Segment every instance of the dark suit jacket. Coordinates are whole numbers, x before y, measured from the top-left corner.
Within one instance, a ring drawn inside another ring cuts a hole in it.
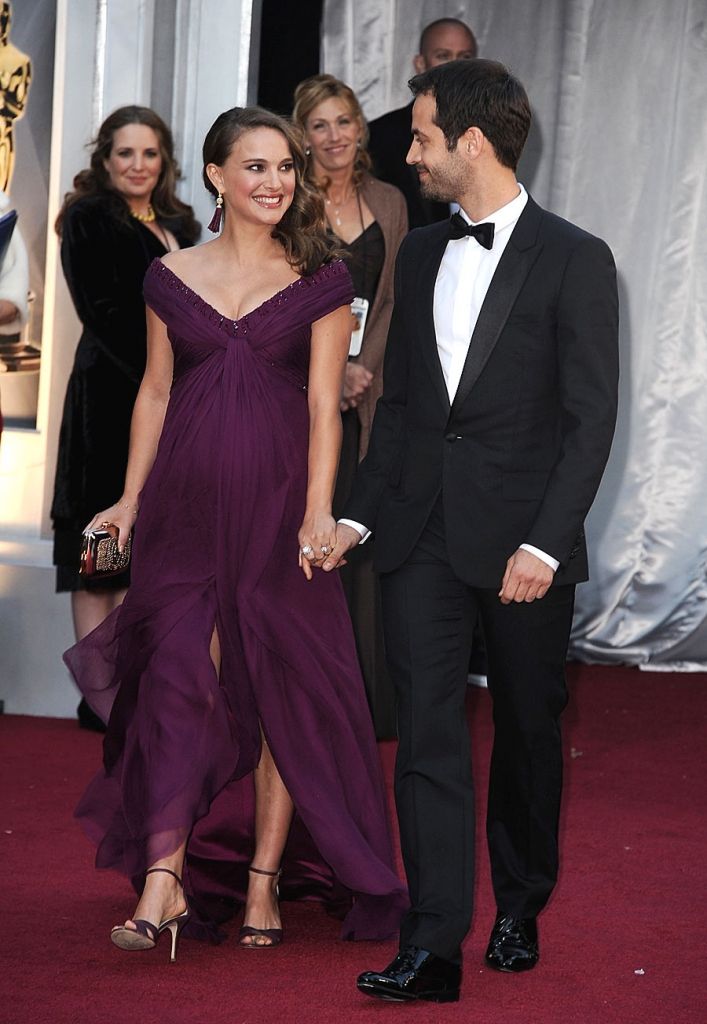
[[[443,499],[448,552],[456,575],[474,587],[500,587],[507,560],[524,541],[552,555],[560,561],[555,583],[576,583],[588,577],[583,522],[594,498],[609,453],[616,417],[618,368],[616,267],[606,243],[539,207],[530,198],[511,236],[481,309],[455,399],[450,407],[437,349],[433,319],[433,292],[438,269],[447,241],[447,226],[441,223],[411,232],[401,246],[396,267],[395,302],[384,367],[384,392],[376,410],[368,455],[362,462],[344,515],[376,531],[376,569],[384,573],[398,568],[412,552],[440,491]]]
[[[404,107],[390,112],[368,123],[370,137],[368,148],[374,163],[374,172],[378,178],[396,186],[405,196],[408,209],[408,219],[410,228],[425,226],[449,218],[449,205],[424,199],[420,191],[418,173],[406,163],[405,158],[412,140],[411,127],[412,103]]]

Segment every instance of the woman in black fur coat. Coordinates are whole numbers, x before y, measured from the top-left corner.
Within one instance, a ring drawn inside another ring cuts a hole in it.
[[[169,129],[153,110],[135,105],[117,109],[102,124],[91,153],[90,167],[78,174],[57,218],[64,274],[83,328],[67,388],[62,420],[52,510],[57,592],[70,591],[77,641],[92,631],[123,598],[130,573],[93,582],[78,575],[82,531],[97,509],[110,506],[121,492],[127,463],[131,414],[146,362],[146,326],[142,282],[151,260],[196,241],[200,230],[191,207],[178,200],[175,189],[179,173]],[[83,701],[79,708],[79,723],[96,728],[100,724]]]

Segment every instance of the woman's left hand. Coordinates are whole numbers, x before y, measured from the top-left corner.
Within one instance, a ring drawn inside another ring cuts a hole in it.
[[[299,548],[298,558],[299,564],[308,580],[312,578],[314,566],[320,566],[333,549],[336,542],[336,523],[332,515],[327,512],[317,512],[306,514],[298,534]]]

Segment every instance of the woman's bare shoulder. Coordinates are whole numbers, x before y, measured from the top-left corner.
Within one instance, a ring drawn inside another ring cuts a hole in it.
[[[181,277],[180,270],[187,269],[203,264],[205,258],[209,255],[207,251],[212,243],[211,239],[207,242],[202,243],[189,247],[175,250],[165,254],[161,259],[164,264]]]

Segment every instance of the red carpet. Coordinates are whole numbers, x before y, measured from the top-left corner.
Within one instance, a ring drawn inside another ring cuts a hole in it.
[[[707,1018],[705,947],[705,761],[706,675],[648,675],[634,670],[570,666],[572,702],[565,717],[567,776],[562,829],[563,873],[553,901],[541,919],[541,963],[528,976],[499,975],[483,967],[482,956],[493,913],[485,851],[480,842],[477,914],[466,948],[462,1001],[451,1006],[382,1004],[359,995],[353,984],[358,971],[387,964],[395,944],[349,944],[336,941],[337,925],[316,906],[284,904],[285,944],[273,952],[241,952],[230,941],[218,948],[183,941],[176,966],[169,966],[166,936],[154,952],[126,954],[108,942],[109,926],[122,921],[134,906],[127,883],[117,876],[92,870],[93,851],[70,816],[79,794],[99,761],[100,738],[67,721],[0,716],[1,814],[0,1021],[4,1024],[326,1024],[402,1021],[483,1024],[699,1024]],[[468,695],[481,802],[489,753],[490,723],[488,694],[474,690]],[[389,776],[395,745],[383,744],[382,753]]]

